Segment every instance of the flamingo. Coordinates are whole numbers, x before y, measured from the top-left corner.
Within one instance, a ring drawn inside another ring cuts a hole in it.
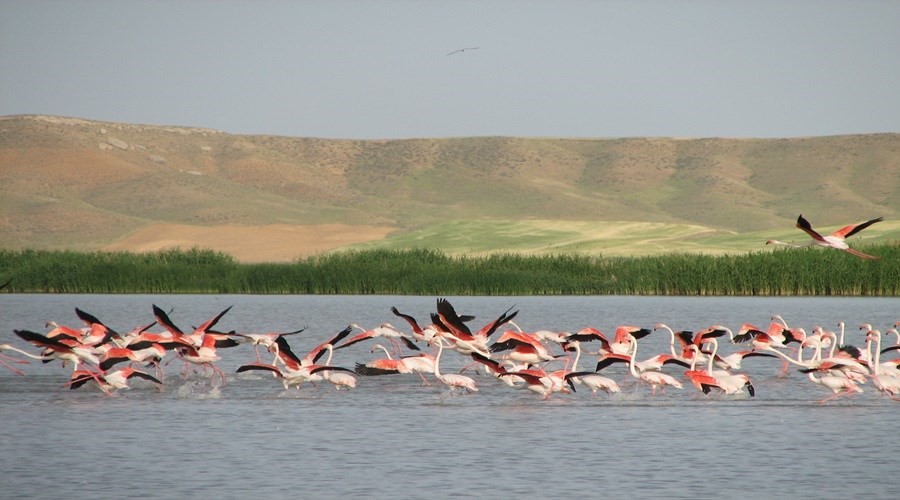
[[[753,350],[742,350],[723,356],[716,354],[713,357],[713,361],[716,367],[724,370],[737,369],[741,368],[743,360],[748,357],[776,357],[772,354],[767,352],[761,352]]]
[[[277,332],[256,334],[250,333],[239,333],[235,332],[229,333],[229,335],[241,337],[253,345],[257,357],[257,361],[261,361],[259,346],[262,346],[269,350],[277,349],[276,338],[281,336],[297,334],[302,332],[306,329],[305,327],[298,330],[282,333]]]
[[[216,338],[211,335],[203,335],[199,349],[192,346],[184,346],[179,348],[178,351],[181,358],[188,363],[201,366],[205,368],[210,368],[213,372],[210,380],[211,386],[214,382],[216,375],[220,375],[222,382],[222,386],[226,385],[226,376],[224,372],[213,363],[221,359],[217,352],[216,343]]]
[[[814,376],[816,372],[828,372],[828,367],[816,367],[812,368],[801,369],[801,372],[808,374],[810,380],[831,390],[835,394],[818,401],[819,405],[831,400],[846,395],[864,392],[861,388],[857,386],[855,382],[845,376],[824,373],[818,377]]]
[[[79,388],[85,383],[95,378],[99,378],[98,383],[105,392],[110,393],[113,391],[123,389],[129,389],[128,381],[135,377],[142,378],[161,386],[162,382],[153,376],[146,373],[135,370],[129,366],[112,372],[108,372],[97,374],[90,373],[86,370],[79,370],[73,373],[73,376],[68,384],[72,390]]]
[[[100,359],[99,368],[104,371],[121,362],[129,361],[139,363],[144,363],[148,365],[153,366],[157,369],[157,376],[161,375],[160,361],[165,357],[166,351],[161,345],[152,343],[146,347],[143,347],[139,344],[132,344],[133,348],[112,347],[106,350]]]
[[[595,327],[584,327],[574,334],[567,336],[567,342],[577,341],[582,343],[587,342],[598,341],[601,343],[601,347],[596,353],[599,355],[612,352],[610,342],[604,333]]]
[[[426,385],[431,385],[422,373],[434,373],[434,358],[429,355],[408,356],[398,359],[393,359],[390,353],[385,347],[380,344],[375,344],[372,348],[372,352],[378,349],[382,349],[387,357],[369,362],[364,364],[358,363],[355,370],[357,374],[365,376],[373,376],[402,373],[417,373]]]
[[[872,375],[873,383],[882,393],[886,394],[895,400],[900,400],[897,396],[900,392],[900,372],[895,364],[890,363],[880,364],[881,344],[881,333],[877,330],[870,330],[867,334],[867,342],[870,343],[873,339],[877,342],[874,357],[872,364]]]
[[[577,353],[572,365],[572,372],[565,374],[565,380],[569,385],[574,393],[575,391],[575,384],[581,384],[587,387],[591,390],[594,397],[596,397],[598,391],[602,390],[608,393],[616,393],[620,392],[620,388],[614,380],[594,372],[578,372],[578,366],[582,350],[579,341],[575,341],[567,343],[567,349],[574,349]]]
[[[501,335],[495,343],[490,346],[490,352],[494,353],[506,350],[512,350],[505,358],[512,361],[525,363],[529,365],[537,364],[542,362],[554,360],[555,358],[536,336],[528,333],[519,333],[512,330],[508,330]]]
[[[689,369],[684,374],[697,389],[701,390],[704,394],[708,394],[713,388],[721,388],[716,378],[710,375],[707,370],[696,370],[696,362],[701,358],[700,354],[700,348],[692,343],[688,348],[694,353]]]
[[[445,55],[449,56],[457,53],[461,53],[467,50],[475,50],[479,48],[480,47],[465,47],[463,48],[457,49],[450,52]]]
[[[518,377],[525,381],[524,389],[534,392],[542,396],[542,399],[548,399],[554,391],[553,383],[551,382],[547,373],[542,370],[527,369],[525,370],[504,372],[499,375],[501,377]]]
[[[848,225],[826,236],[822,235],[813,229],[810,223],[800,214],[797,220],[796,226],[808,234],[813,239],[805,245],[797,245],[772,239],[768,240],[765,244],[781,245],[795,247],[819,246],[841,250],[864,259],[877,259],[880,257],[867,254],[849,247],[849,245],[844,240],[875,223],[882,221],[884,217],[880,217],[859,223]]]
[[[670,335],[670,352],[673,357],[682,359],[688,361],[684,356],[684,349],[692,342],[693,332],[683,330],[676,332],[670,327],[663,323],[654,324],[654,330],[664,329],[668,331]],[[675,347],[675,340],[678,339],[682,348],[682,354],[677,354]]]
[[[410,326],[412,330],[412,336],[416,341],[420,341],[430,342],[433,337],[437,332],[434,325],[427,325],[424,329],[420,327],[417,321],[412,316],[402,313],[395,307],[391,307],[391,312],[395,315],[404,319]]]
[[[652,394],[656,394],[657,387],[662,386],[664,392],[666,386],[672,386],[678,389],[682,389],[683,385],[673,377],[667,374],[657,371],[650,371],[638,372],[635,366],[635,360],[638,348],[637,343],[637,339],[628,333],[628,337],[631,342],[631,349],[629,363],[629,369],[632,375],[639,380],[651,385],[652,389]]]
[[[88,329],[86,333],[79,342],[83,345],[90,346],[104,344],[112,340],[122,341],[122,337],[114,330],[108,327],[94,316],[76,307],[76,315],[87,325]]]
[[[283,385],[286,391],[292,384],[299,387],[302,382],[307,381],[313,382],[322,377],[317,373],[325,371],[340,371],[353,372],[352,370],[342,367],[322,365],[309,365],[301,367],[296,370],[286,368],[285,370],[273,365],[260,363],[250,363],[238,367],[236,371],[239,373],[255,370],[262,370],[271,372],[277,377],[282,379]]]
[[[494,320],[486,324],[473,334],[464,321],[471,316],[459,316],[452,305],[446,299],[440,298],[437,302],[437,313],[433,318],[436,324],[443,328],[443,333],[449,333],[452,346],[459,352],[465,354],[476,352],[486,357],[491,358],[490,349],[486,346],[490,336],[501,326],[510,321],[517,315],[518,311],[511,312],[512,306]]]
[[[361,330],[364,332],[349,339],[343,344],[335,348],[341,349],[365,340],[377,337],[383,337],[388,339],[394,347],[397,354],[401,353],[396,339],[402,340],[407,347],[412,350],[420,350],[411,339],[396,329],[392,324],[386,322],[373,329],[366,329],[354,323],[349,326]]]
[[[83,364],[88,363],[95,365],[99,365],[99,358],[91,352],[91,349],[83,346],[71,346],[59,340],[26,330],[14,330],[14,333],[22,339],[45,349],[44,360],[49,359],[59,359],[64,362],[72,362],[74,366],[73,371],[79,369]]]
[[[755,390],[748,375],[742,373],[734,374],[724,370],[713,370],[714,360],[716,358],[718,347],[718,342],[716,338],[709,338],[706,342],[712,344],[712,351],[709,355],[710,360],[707,364],[707,374],[716,380],[718,386],[728,395],[736,394],[742,391],[743,387],[746,387],[750,396],[755,396]]]
[[[323,373],[323,378],[334,385],[338,391],[342,386],[348,389],[355,388],[357,384],[357,379],[352,375],[346,372],[352,372],[347,369],[342,369],[340,370],[325,370]],[[330,366],[334,349],[331,344],[326,344],[325,348],[328,352],[328,356],[323,366]]]
[[[564,332],[556,332],[548,330],[538,330],[530,333],[532,335],[541,341],[554,342],[560,344],[567,342],[568,338],[571,334]],[[519,325],[512,321],[508,321],[508,323],[516,328],[519,333],[524,333],[523,329]]]
[[[441,336],[435,336],[431,343],[437,342],[438,347],[438,351],[435,357],[434,368],[434,374],[438,380],[452,389],[460,387],[466,389],[467,392],[478,392],[474,379],[467,376],[459,374],[442,374],[439,367],[440,359],[444,349],[444,343]]]

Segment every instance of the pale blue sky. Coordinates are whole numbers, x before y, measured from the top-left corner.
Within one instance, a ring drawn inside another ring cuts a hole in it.
[[[0,114],[49,114],[134,123],[212,127],[231,133],[352,138],[483,136],[621,137],[628,136],[782,137],[900,131],[900,1],[531,1],[527,0],[483,1],[198,1],[0,0]],[[480,48],[447,56],[451,50],[475,46]]]

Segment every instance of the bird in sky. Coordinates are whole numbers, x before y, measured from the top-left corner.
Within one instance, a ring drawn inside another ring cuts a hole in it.
[[[475,50],[479,48],[480,47],[466,47],[464,48],[460,48],[446,54],[447,56],[463,52],[467,50]]]

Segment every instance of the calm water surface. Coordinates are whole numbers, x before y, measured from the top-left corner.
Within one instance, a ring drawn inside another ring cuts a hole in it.
[[[820,405],[816,402],[831,393],[793,370],[779,377],[780,362],[766,358],[747,359],[743,365],[756,387],[756,397],[699,394],[690,384],[653,396],[620,366],[603,371],[623,386],[620,395],[594,397],[585,389],[543,400],[528,391],[516,391],[478,373],[479,393],[458,395],[435,385],[426,387],[416,375],[360,377],[357,389],[338,392],[328,384],[285,391],[270,375],[235,373],[235,367],[255,360],[252,347],[244,345],[223,351],[220,366],[230,375],[225,387],[213,387],[199,374],[183,380],[177,360],[168,367],[162,391],[139,379],[130,390],[109,398],[89,385],[73,392],[62,387],[71,372],[57,363],[24,365],[24,378],[0,367],[0,498],[176,497],[275,498],[393,497],[404,498],[492,496],[534,498],[663,497],[896,498],[900,485],[894,454],[900,442],[896,429],[900,406],[865,384],[864,393]],[[46,332],[46,320],[80,327],[73,308],[82,308],[121,332],[152,321],[151,303],[162,307],[185,330],[234,305],[218,326],[223,330],[261,332],[309,329],[288,339],[296,352],[304,353],[353,322],[370,328],[387,321],[406,331],[406,323],[389,312],[392,305],[426,323],[435,297],[336,296],[32,295],[2,294],[0,298],[0,342],[36,351],[11,333],[14,328]],[[864,347],[858,324],[866,322],[883,331],[900,318],[900,299],[888,298],[450,297],[458,312],[475,315],[479,327],[512,306],[521,311],[515,320],[523,329],[572,331],[591,325],[609,333],[622,323],[647,327],[663,322],[676,329],[698,330],[719,323],[737,330],[744,321],[766,328],[773,314],[781,314],[791,326],[836,328],[839,321],[847,322],[847,342]],[[347,367],[376,358],[368,341],[337,352],[332,363]],[[667,350],[668,334],[659,331],[641,341],[641,360]],[[466,360],[452,352],[444,352],[444,372],[460,368]],[[587,355],[579,368],[591,368],[596,358]],[[682,379],[683,367],[664,370]],[[723,345],[726,355],[737,346]]]

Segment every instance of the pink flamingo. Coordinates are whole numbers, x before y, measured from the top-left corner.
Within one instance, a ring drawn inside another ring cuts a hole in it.
[[[805,245],[796,245],[775,240],[768,240],[766,244],[782,245],[795,247],[816,246],[841,250],[864,259],[878,259],[879,257],[867,254],[851,248],[844,240],[875,223],[882,221],[884,217],[880,217],[859,223],[848,225],[826,236],[822,235],[813,229],[809,222],[800,214],[797,220],[796,226],[808,234],[813,239]]]

